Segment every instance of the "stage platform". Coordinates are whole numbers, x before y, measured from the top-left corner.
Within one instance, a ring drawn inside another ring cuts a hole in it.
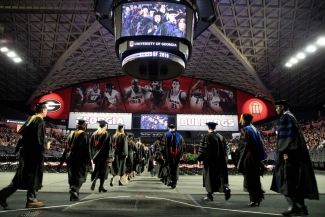
[[[198,175],[181,175],[176,189],[171,189],[162,184],[156,177],[151,177],[146,171],[141,176],[137,176],[123,186],[118,186],[116,178],[114,187],[109,187],[109,179],[105,184],[105,188],[109,191],[106,193],[98,193],[98,185],[94,192],[90,190],[90,174],[86,183],[82,186],[80,195],[81,201],[77,202],[70,202],[68,190],[67,174],[61,173],[44,173],[43,189],[39,192],[38,199],[45,203],[46,207],[35,209],[25,209],[26,196],[26,191],[18,191],[7,200],[9,206],[7,210],[0,210],[0,217],[32,217],[95,216],[112,216],[137,217],[144,216],[148,217],[161,216],[175,217],[186,216],[224,216],[228,217],[243,216],[282,216],[279,214],[287,208],[287,204],[283,196],[268,190],[272,179],[272,176],[264,176],[261,181],[266,192],[265,198],[259,207],[247,207],[246,205],[249,201],[248,194],[242,191],[243,179],[242,175],[230,175],[229,177],[232,196],[228,201],[224,201],[224,194],[214,193],[214,201],[208,202],[200,200],[207,194],[202,186],[202,177]],[[320,201],[314,201],[306,200],[310,217],[319,217],[324,215],[325,211],[325,172],[321,171],[316,171],[316,176],[320,194]],[[0,188],[4,187],[10,182],[13,177],[14,173],[10,172],[2,172],[0,175]]]

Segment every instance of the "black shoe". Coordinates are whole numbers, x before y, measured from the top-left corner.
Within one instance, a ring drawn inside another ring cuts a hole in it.
[[[225,199],[226,201],[229,200],[230,196],[231,198],[231,192],[230,194],[231,190],[229,188],[225,188],[224,191],[225,195]]]
[[[7,197],[1,193],[0,194],[0,204],[5,210],[8,206],[8,205],[6,201]]]
[[[204,201],[213,201],[213,196],[211,195],[207,195],[207,196],[201,199]]]
[[[124,186],[120,180],[119,182],[119,186]]]
[[[173,185],[172,187],[171,185],[171,189],[175,189],[177,187]]]
[[[301,211],[298,207],[294,206],[290,206],[287,211],[283,212],[282,213],[283,216],[295,216],[299,215],[298,216],[300,215],[300,211]]]
[[[111,178],[110,185],[112,188],[113,186],[113,178]]]
[[[72,190],[69,191],[70,195],[70,201],[79,201],[79,197],[78,193]]]
[[[94,183],[93,181],[90,189],[93,191],[94,191],[96,183],[94,180]]]
[[[246,205],[248,206],[257,206],[255,205],[259,206],[260,204],[260,202],[251,202]]]
[[[309,215],[307,207],[305,205],[301,207],[300,210],[300,215]]]
[[[99,193],[101,193],[103,190],[103,192],[107,192],[107,190],[103,187],[99,187],[98,191],[99,189]]]
[[[169,187],[173,186],[173,182],[171,180],[167,185],[167,186],[171,186]]]

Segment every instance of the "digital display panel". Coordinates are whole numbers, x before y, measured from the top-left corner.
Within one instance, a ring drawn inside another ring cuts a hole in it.
[[[177,114],[177,130],[192,131],[207,131],[208,127],[207,129],[206,123],[209,122],[213,122],[217,123],[216,130],[219,131],[238,131],[238,116],[236,115],[200,115],[194,114],[196,115],[190,114]]]
[[[152,130],[167,130],[168,126],[168,115],[158,114],[142,114],[141,117],[141,129]]]
[[[134,3],[127,3],[122,5],[121,37],[150,35],[153,36],[166,36],[182,38],[186,38],[186,6],[180,4],[165,2],[144,2],[138,3],[132,2]]]

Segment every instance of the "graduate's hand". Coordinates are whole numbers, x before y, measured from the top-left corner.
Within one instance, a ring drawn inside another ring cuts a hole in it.
[[[287,161],[288,157],[287,153],[286,155],[285,153],[283,156],[284,161]]]

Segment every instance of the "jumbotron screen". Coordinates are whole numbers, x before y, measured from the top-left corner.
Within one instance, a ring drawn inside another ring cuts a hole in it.
[[[144,2],[138,3],[132,2],[134,3],[127,3],[122,5],[121,37],[134,36],[148,35],[155,36],[168,36],[173,37],[186,38],[186,6],[179,4],[164,2],[155,3],[151,2]]]
[[[141,129],[152,130],[167,130],[168,124],[168,115],[158,114],[142,114],[141,117]]]

